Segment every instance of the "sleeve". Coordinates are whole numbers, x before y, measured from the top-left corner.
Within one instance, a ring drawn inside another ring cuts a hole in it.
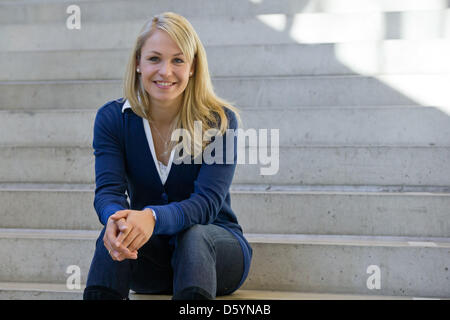
[[[208,164],[203,161],[200,168],[197,178],[194,182],[194,191],[189,198],[178,202],[172,202],[166,205],[155,206],[151,205],[144,208],[152,209],[155,213],[157,218],[154,230],[154,234],[158,234],[173,235],[195,224],[209,224],[215,221],[231,185],[237,162],[237,137],[234,130],[237,129],[237,121],[234,113],[230,111],[230,115],[228,119],[228,129],[222,137],[223,156],[222,163],[216,163]],[[228,146],[228,151],[233,148],[232,161],[226,162],[227,150],[227,140],[232,141],[232,146]]]
[[[105,226],[109,217],[118,210],[130,209],[125,192],[127,188],[127,181],[125,172],[124,155],[119,138],[120,130],[118,118],[114,114],[112,108],[104,107],[97,112],[94,125],[93,144],[95,159],[95,176],[96,184],[94,202],[94,206],[100,221]]]

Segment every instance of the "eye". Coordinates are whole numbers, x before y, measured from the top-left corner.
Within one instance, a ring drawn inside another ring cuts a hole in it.
[[[156,62],[159,58],[155,56],[151,57],[147,60],[154,62]]]
[[[175,58],[175,62],[178,63],[183,63],[184,61],[183,60],[179,58]]]

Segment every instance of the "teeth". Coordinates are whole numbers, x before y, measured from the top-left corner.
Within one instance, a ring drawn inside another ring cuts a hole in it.
[[[165,86],[169,86],[173,84],[170,82],[161,82],[157,81],[157,84]]]

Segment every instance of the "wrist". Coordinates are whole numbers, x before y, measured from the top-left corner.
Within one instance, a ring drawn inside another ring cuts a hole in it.
[[[155,211],[149,208],[145,208],[143,211],[149,214],[153,217],[153,218],[156,223],[156,219],[157,220]]]

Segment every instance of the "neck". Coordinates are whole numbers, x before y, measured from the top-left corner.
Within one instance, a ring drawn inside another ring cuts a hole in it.
[[[160,126],[168,126],[172,125],[174,120],[180,109],[181,105],[181,99],[177,99],[177,101],[151,101],[150,113],[153,120],[155,122]]]

